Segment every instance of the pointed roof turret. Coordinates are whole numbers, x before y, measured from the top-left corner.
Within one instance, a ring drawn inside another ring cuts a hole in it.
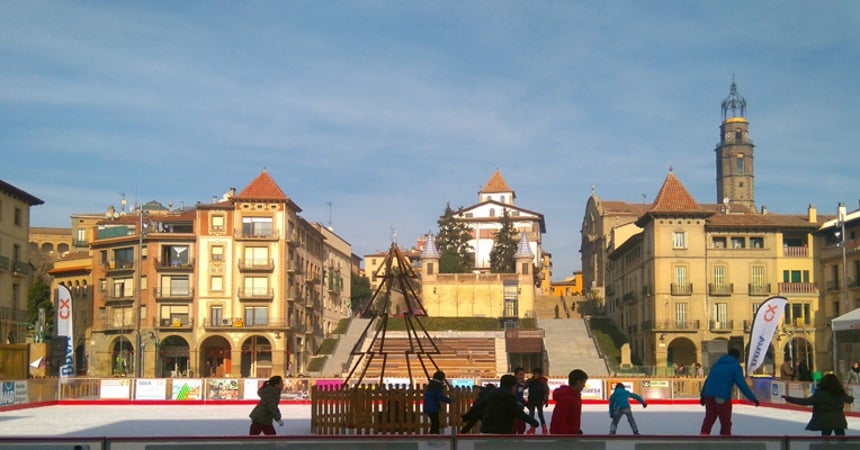
[[[432,234],[428,234],[421,257],[422,259],[429,258],[438,258],[440,257],[437,247],[436,249],[434,238]]]
[[[489,180],[480,191],[482,193],[497,193],[512,192],[512,189],[508,185],[500,173],[499,169],[496,169],[492,176],[491,176]]]
[[[289,200],[288,198],[264,168],[259,175],[234,198],[248,200],[266,200],[285,201]]]
[[[528,239],[527,238],[526,233],[522,233],[517,252],[515,256],[516,259],[525,258],[532,259],[534,255],[531,250]]]
[[[702,211],[701,207],[694,199],[682,183],[675,175],[670,166],[670,171],[648,212],[692,211]]]

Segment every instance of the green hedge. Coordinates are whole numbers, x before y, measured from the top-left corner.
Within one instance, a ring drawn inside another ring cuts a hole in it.
[[[457,331],[503,331],[502,324],[498,318],[472,317],[419,317],[418,319],[428,331],[444,331],[448,330]],[[398,317],[391,317],[388,321],[388,325],[387,329],[391,331],[405,331],[405,319]],[[536,329],[536,320],[532,318],[525,318],[518,321],[518,328],[523,329]]]
[[[333,334],[345,334],[349,326],[351,319],[349,318],[344,318],[339,321],[334,331],[333,330]]]
[[[309,362],[306,370],[309,372],[317,372],[322,370],[325,362],[327,358],[326,356],[321,356],[317,357],[312,357]]]

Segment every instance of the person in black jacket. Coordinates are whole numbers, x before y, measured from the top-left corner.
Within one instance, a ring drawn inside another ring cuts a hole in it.
[[[451,403],[451,398],[445,395],[443,391],[445,380],[445,375],[443,371],[436,371],[424,390],[423,407],[424,413],[430,418],[430,425],[429,434],[440,434],[440,422],[439,415],[442,403]]]
[[[489,383],[481,387],[477,397],[468,411],[460,417],[463,419],[464,424],[460,431],[461,434],[468,433],[482,417],[485,410],[487,397],[492,391],[496,389],[496,385],[492,383]]]
[[[252,421],[249,432],[253,436],[262,433],[266,435],[275,435],[276,433],[273,423],[274,420],[281,426],[283,426],[283,421],[279,408],[280,396],[284,386],[283,378],[280,376],[273,376],[262,385],[258,391],[258,395],[260,399],[258,403],[249,415]]]
[[[853,403],[854,399],[851,395],[847,394],[839,378],[835,374],[829,373],[823,376],[817,388],[812,396],[804,398],[787,396],[783,395],[782,398],[787,402],[800,405],[812,405],[812,417],[805,429],[812,431],[820,431],[822,436],[828,436],[832,433],[838,436],[844,436],[847,422],[844,412],[844,404]]]
[[[485,409],[481,421],[480,432],[495,434],[512,434],[514,430],[514,420],[518,419],[535,427],[539,425],[538,421],[531,417],[523,410],[523,406],[517,399],[515,393],[517,378],[510,374],[501,376],[500,387],[488,394]]]
[[[532,377],[525,381],[525,385],[527,393],[526,404],[529,415],[534,418],[537,411],[537,417],[540,423],[543,434],[548,434],[543,408],[548,405],[549,392],[548,391],[547,379],[542,374],[542,368],[532,368]],[[528,434],[534,434],[535,428],[529,430]]]

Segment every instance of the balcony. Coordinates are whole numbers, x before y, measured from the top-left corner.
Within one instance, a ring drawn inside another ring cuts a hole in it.
[[[656,322],[656,329],[663,331],[698,331],[700,322],[699,320],[669,320],[665,321],[660,321]]]
[[[771,288],[770,284],[758,285],[752,284],[748,284],[748,292],[750,296],[766,296],[770,295]]]
[[[238,241],[275,241],[279,240],[280,236],[279,232],[276,229],[268,233],[256,233],[246,234],[243,232],[238,231],[234,233],[234,238]]]
[[[795,294],[818,295],[818,289],[815,283],[803,282],[782,282],[778,284],[778,290],[780,294]]]
[[[237,295],[240,301],[269,301],[273,300],[274,295],[272,289],[243,289],[239,288]]]
[[[632,302],[636,300],[636,296],[634,292],[627,292],[623,295],[622,300],[622,302]]]
[[[133,272],[135,269],[135,265],[134,261],[111,261],[104,265],[104,267],[108,275],[118,274],[125,273]]]
[[[709,330],[713,332],[729,332],[733,331],[733,321],[729,320],[710,320],[709,323]]]
[[[298,264],[290,263],[292,264],[288,264],[286,268],[286,272],[290,274],[300,274],[303,272],[302,271]]]
[[[14,275],[21,276],[25,276],[29,275],[33,272],[33,268],[28,262],[19,260],[12,260],[12,271]]]
[[[783,246],[783,257],[808,257],[808,248],[805,246]]]
[[[154,258],[154,263],[157,270],[163,272],[189,272],[193,271],[194,266],[194,262],[193,258],[186,261],[175,261],[169,262],[158,258]]]
[[[731,296],[733,293],[733,283],[727,284],[714,284],[712,283],[708,285],[709,289],[709,295],[716,296]]]
[[[826,289],[827,292],[836,291],[838,291],[840,288],[838,280],[828,280],[830,281],[826,281],[825,285]]]
[[[11,260],[9,257],[5,256],[0,256],[0,270],[7,271],[11,270]]]
[[[128,302],[134,302],[134,294],[108,294],[106,293],[104,297],[104,301],[109,303]]]
[[[692,283],[682,284],[672,283],[670,287],[671,295],[680,296],[688,296],[692,295],[693,287]]]
[[[283,331],[290,328],[283,319],[275,318],[270,319],[262,323],[245,323],[244,318],[223,318],[215,324],[209,317],[202,320],[204,329],[216,330],[233,329],[237,328],[266,329],[270,329],[276,331]]]
[[[75,239],[72,242],[73,247],[80,248],[88,248],[89,244],[87,240]]]
[[[152,289],[156,300],[179,301],[193,301],[193,288],[189,288],[185,287],[181,288],[167,288],[157,287]]]
[[[153,326],[163,330],[185,330],[185,331],[193,329],[193,319],[186,317],[175,317],[171,318],[153,319]]]
[[[274,261],[271,259],[239,259],[238,264],[239,270],[245,272],[269,272],[273,271],[274,267]]]

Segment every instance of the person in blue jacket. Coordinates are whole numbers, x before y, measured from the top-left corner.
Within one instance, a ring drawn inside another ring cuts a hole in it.
[[[451,403],[451,397],[445,396],[443,390],[445,379],[445,375],[443,371],[436,371],[424,390],[423,405],[423,410],[430,420],[430,425],[429,434],[440,434],[440,425],[439,414],[441,407],[441,403]]]
[[[632,398],[642,404],[643,408],[647,408],[647,404],[642,397],[632,392],[627,391],[623,383],[617,383],[609,399],[609,413],[612,418],[610,429],[610,434],[615,436],[617,429],[617,425],[622,417],[626,416],[633,432],[636,436],[640,434],[637,424],[633,416],[629,400]]]
[[[705,406],[705,416],[701,426],[700,435],[709,435],[713,425],[718,417],[720,421],[720,435],[731,435],[732,399],[733,387],[737,386],[746,398],[755,403],[756,408],[760,403],[747,384],[740,363],[740,351],[733,347],[727,354],[719,358],[713,366],[703,385],[700,395],[700,404]]]

